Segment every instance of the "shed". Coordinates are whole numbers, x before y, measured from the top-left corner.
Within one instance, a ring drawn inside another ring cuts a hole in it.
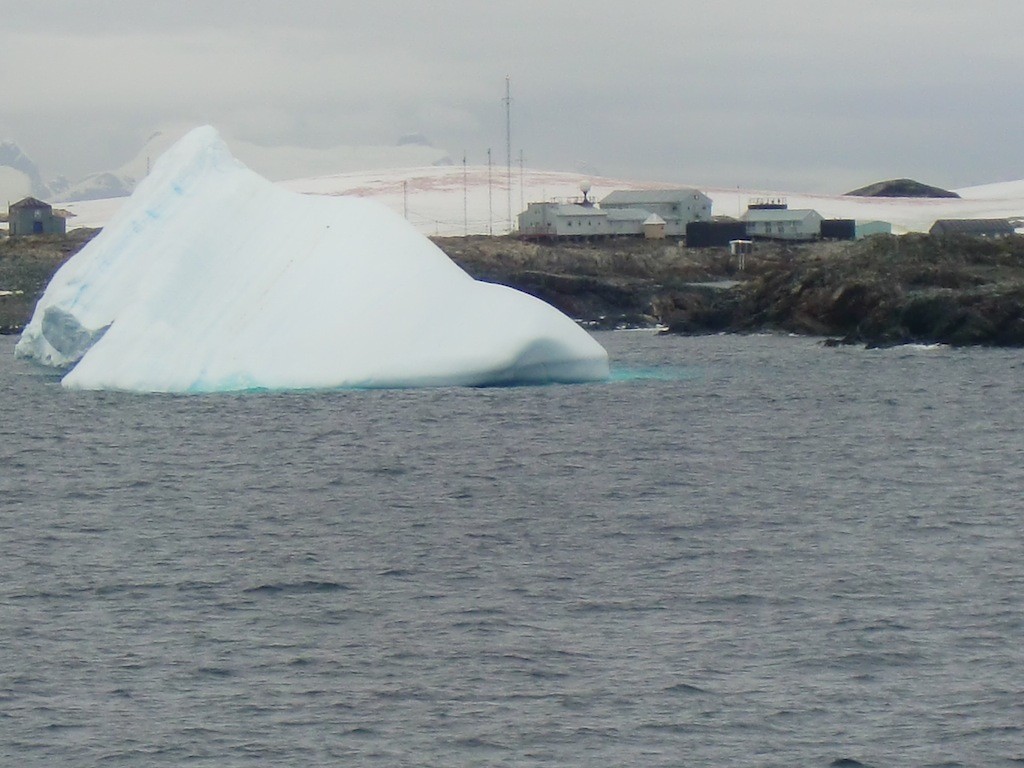
[[[64,234],[66,230],[65,218],[54,215],[51,205],[32,197],[27,197],[9,206],[8,216],[9,234],[12,237],[36,234]]]
[[[643,222],[644,239],[664,239],[666,235],[666,221],[656,213],[651,213]]]
[[[691,247],[728,247],[733,240],[741,240],[747,237],[745,223],[734,219],[721,218],[707,222],[692,222],[686,225],[686,246]]]
[[[928,234],[936,236],[961,235],[965,236],[986,238],[997,237],[1003,237],[1015,234],[1015,230],[1011,222],[1007,219],[941,219],[936,221],[930,229]]]
[[[820,235],[822,239],[831,240],[852,240],[856,239],[856,222],[852,219],[824,219],[821,223]]]
[[[892,225],[888,222],[875,220],[865,221],[857,220],[855,226],[855,235],[858,240],[872,235],[881,234],[889,235],[892,234]]]

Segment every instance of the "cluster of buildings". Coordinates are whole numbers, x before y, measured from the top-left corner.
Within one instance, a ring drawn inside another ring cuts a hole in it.
[[[882,233],[891,233],[891,224],[878,221],[855,221],[851,219],[826,219],[812,209],[790,209],[783,199],[752,200],[740,218],[712,216],[712,200],[699,190],[690,188],[612,191],[597,204],[589,199],[590,186],[584,183],[582,200],[570,202],[532,202],[518,217],[518,230],[521,237],[544,239],[583,239],[630,236],[652,239],[677,238],[694,247],[723,246],[742,240],[773,240],[804,242],[822,239],[851,240]],[[8,233],[11,237],[38,234],[65,234],[66,220],[49,205],[31,196],[8,206]],[[978,237],[1002,237],[1014,234],[1021,221],[1005,219],[945,219],[936,221],[929,233],[933,235],[964,235]]]
[[[685,239],[687,245],[696,247],[723,246],[746,240],[770,240],[806,242],[822,239],[843,240],[859,239],[873,234],[892,233],[891,224],[879,221],[855,221],[851,219],[827,219],[812,209],[790,209],[783,199],[753,200],[739,218],[712,216],[712,200],[698,190],[687,188],[612,192],[597,203],[589,199],[589,186],[582,185],[583,199],[572,202],[532,202],[517,218],[521,237],[544,239],[583,239],[622,236],[638,236],[651,239],[670,238]],[[934,235],[960,234],[978,237],[1001,237],[1014,234],[1015,222],[1005,219],[937,220],[929,232]]]
[[[880,232],[891,232],[891,226],[881,222],[858,223],[851,220],[829,220],[810,209],[790,209],[785,202],[776,200],[753,201],[739,219],[712,216],[711,199],[697,189],[687,188],[632,191],[613,191],[597,203],[588,199],[589,187],[583,185],[583,200],[574,202],[533,202],[518,216],[519,234],[526,238],[575,239],[623,236],[641,236],[651,239],[671,237],[685,238],[688,245],[700,246],[721,245],[744,239],[767,239],[797,241],[824,239],[853,239]]]
[[[588,198],[589,186],[582,185],[583,199],[577,202],[532,202],[518,217],[519,232],[523,237],[538,238],[584,238],[618,236],[643,236],[654,239],[668,237],[685,236],[686,227],[690,222],[711,220],[711,200],[697,189],[676,189],[641,191],[614,191],[596,204]]]

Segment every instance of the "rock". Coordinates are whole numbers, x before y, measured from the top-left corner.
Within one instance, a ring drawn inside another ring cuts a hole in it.
[[[879,182],[845,193],[848,196],[881,197],[913,197],[936,198],[959,198],[958,193],[925,184],[911,179],[904,178]]]

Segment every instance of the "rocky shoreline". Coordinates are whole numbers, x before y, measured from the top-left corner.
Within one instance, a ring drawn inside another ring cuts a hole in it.
[[[907,343],[1024,346],[1024,236],[990,240],[961,237],[936,238],[927,235],[877,236],[856,242],[822,242],[804,245],[758,244],[742,266],[722,248],[689,249],[668,241],[622,240],[547,244],[506,237],[472,236],[434,239],[438,246],[474,277],[515,287],[545,300],[590,328],[658,327],[679,334],[782,332],[821,336],[836,344],[893,345]],[[74,230],[66,237],[36,237],[0,240],[0,333],[20,333],[53,272],[95,235],[96,230]]]
[[[99,230],[79,228],[71,231],[66,235],[43,235],[12,238],[6,237],[0,238],[0,334],[5,335],[19,334],[30,318],[37,302],[53,274],[64,262],[77,252],[97,234]]]
[[[471,238],[458,243],[440,243],[470,273],[520,288],[534,294],[581,321],[599,328],[661,325],[670,334],[781,332],[825,337],[830,343],[884,346],[912,343],[938,343],[958,345],[1024,346],[1024,236],[990,239],[913,234],[902,236],[880,235],[856,242],[820,242],[803,245],[759,243],[741,268],[725,249],[689,249],[643,241],[545,246],[496,237],[481,245]]]

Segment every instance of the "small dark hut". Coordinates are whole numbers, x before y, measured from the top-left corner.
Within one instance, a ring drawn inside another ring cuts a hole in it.
[[[9,236],[13,237],[37,234],[66,234],[66,223],[64,218],[54,214],[51,205],[32,197],[27,197],[9,206],[8,217]]]
[[[959,235],[964,236],[989,238],[1010,236],[1016,233],[1013,226],[1008,219],[941,219],[936,221],[930,229],[929,234],[935,236]]]

